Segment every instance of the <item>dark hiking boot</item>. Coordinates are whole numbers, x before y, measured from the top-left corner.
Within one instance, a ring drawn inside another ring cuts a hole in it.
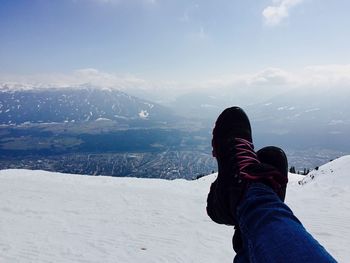
[[[288,163],[286,155],[282,149],[274,146],[267,146],[257,151],[257,156],[259,160],[261,163],[265,163],[271,165],[277,169],[282,175],[283,177],[288,178]],[[240,230],[238,226],[236,226],[232,241],[234,251],[237,253],[243,248],[243,244]],[[285,199],[286,192],[286,188],[287,184],[286,184],[281,188],[282,192],[280,196],[281,200],[284,201]]]
[[[215,222],[220,224],[237,225],[236,214],[235,216],[236,209],[244,193],[251,183],[256,182],[261,182],[268,185],[281,197],[282,187],[287,181],[276,168],[268,164],[260,163],[254,150],[251,133],[251,128],[249,120],[247,116],[241,108],[237,107],[233,107],[224,110],[219,116],[214,127],[212,143],[213,149],[213,156],[216,157],[218,165],[218,177],[211,186],[207,201],[207,212],[210,218]]]
[[[274,167],[281,173],[282,177],[288,180],[288,162],[287,157],[285,153],[281,148],[273,146],[268,146],[261,149],[257,152],[258,160],[262,163],[268,164]],[[283,184],[281,186],[281,191],[279,194],[279,196],[284,203],[286,193],[287,181]]]
[[[214,126],[212,141],[213,155],[216,159],[218,164],[218,177],[211,186],[207,201],[207,212],[210,218],[217,223],[222,224],[233,225],[237,224],[234,213],[233,207],[236,207],[243,193],[244,189],[242,186],[243,181],[239,174],[244,171],[244,167],[252,163],[259,163],[253,148],[250,123],[248,118],[244,111],[238,107],[232,107],[224,110],[219,116]],[[240,170],[239,162],[243,164]],[[250,149],[245,149],[247,147]]]

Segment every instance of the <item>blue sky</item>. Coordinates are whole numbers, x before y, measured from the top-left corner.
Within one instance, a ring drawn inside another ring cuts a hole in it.
[[[276,68],[291,71],[312,65],[327,65],[348,66],[350,59],[350,19],[348,13],[350,9],[350,2],[345,0],[333,1],[307,0],[144,0],[1,0],[0,9],[0,75],[67,74],[84,69],[118,75],[132,75],[143,79],[169,81],[188,81],[215,78],[222,75],[258,72],[268,68]]]

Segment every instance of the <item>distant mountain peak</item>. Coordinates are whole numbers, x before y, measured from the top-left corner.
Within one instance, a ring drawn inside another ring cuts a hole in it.
[[[89,84],[74,86],[59,87],[55,86],[26,86],[14,84],[1,84],[0,119],[0,124],[20,124],[28,122],[33,123],[68,122],[76,122],[91,121],[103,118],[112,120],[125,119],[137,119],[161,121],[165,121],[173,116],[170,110],[165,107],[156,104],[130,95],[117,89],[97,87]]]

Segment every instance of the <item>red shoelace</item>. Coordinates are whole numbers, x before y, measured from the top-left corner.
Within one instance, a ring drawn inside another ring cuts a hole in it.
[[[245,139],[241,138],[235,138],[236,144],[236,157],[239,169],[241,178],[245,178],[250,177],[248,173],[245,170],[247,167],[253,164],[257,164],[261,162],[257,159],[257,154],[255,153],[253,143]]]

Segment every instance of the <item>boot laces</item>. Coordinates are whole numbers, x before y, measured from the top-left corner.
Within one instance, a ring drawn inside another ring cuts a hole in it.
[[[246,180],[253,181],[262,181],[268,182],[271,187],[277,192],[280,197],[283,191],[282,186],[288,182],[288,178],[284,176],[276,169],[266,169],[254,172],[250,172],[246,170],[249,166],[262,163],[258,159],[256,152],[255,154],[253,143],[247,140],[240,138],[235,138],[236,144],[236,158],[238,165],[240,173],[239,174],[241,178]]]
[[[243,178],[250,175],[244,170],[251,165],[256,164],[261,162],[258,159],[256,152],[255,154],[253,143],[245,139],[241,138],[235,138],[236,144],[236,158],[240,172],[240,174]]]

